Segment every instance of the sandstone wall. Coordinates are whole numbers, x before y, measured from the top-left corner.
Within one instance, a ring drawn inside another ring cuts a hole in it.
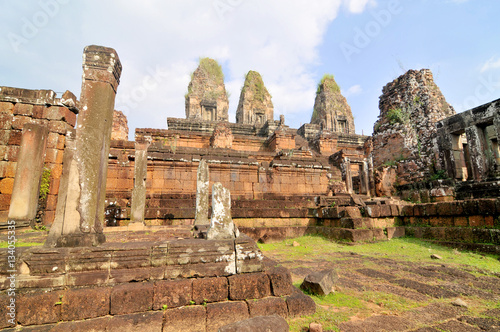
[[[59,100],[53,90],[32,90],[4,87],[0,87],[0,222],[5,222],[7,218],[17,164],[17,157],[23,126],[27,123],[34,123],[45,126],[49,129],[44,169],[46,169],[42,181],[42,188],[44,199],[39,203],[43,212],[38,216],[45,225],[51,224],[54,219],[60,180],[62,172],[62,165],[65,143],[65,137],[66,131],[74,127],[76,123],[78,110],[76,97],[68,90]]]

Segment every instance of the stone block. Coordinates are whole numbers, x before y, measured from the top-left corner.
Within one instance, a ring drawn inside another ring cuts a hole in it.
[[[6,130],[10,130],[12,127],[13,118],[14,118],[12,114],[8,113],[0,113],[0,129]]]
[[[38,325],[59,322],[61,315],[61,300],[63,295],[63,291],[53,291],[48,293],[38,292],[31,294],[19,294],[16,303],[17,314],[16,318],[19,323],[23,325]]]
[[[8,144],[10,137],[11,130],[8,130],[0,129],[0,145],[8,145]]]
[[[73,129],[73,126],[63,121],[50,120],[48,123],[48,127],[50,132],[52,132],[60,134],[65,135],[67,131]]]
[[[16,304],[15,302],[11,302],[11,297],[10,298],[7,294],[4,294],[0,295],[0,329],[2,329],[8,327],[14,327],[16,323],[12,324],[8,322],[13,318],[15,323],[16,308]],[[13,299],[15,300],[15,298],[12,298]]]
[[[14,104],[10,102],[0,102],[0,113],[14,114],[13,113],[14,107]]]
[[[313,315],[316,310],[316,305],[314,301],[310,297],[306,295],[301,292],[296,293],[287,297],[286,300],[288,311],[289,316],[291,317],[309,315]]]
[[[406,216],[410,217],[414,216],[414,206],[412,205],[404,205],[402,208],[402,216]]]
[[[365,210],[368,216],[372,218],[376,218],[380,217],[381,211],[381,210],[380,206],[376,205],[371,205],[373,206],[367,206],[366,205]]]
[[[206,321],[207,311],[205,306],[196,305],[194,306],[188,306],[177,308],[165,310],[164,317],[164,332],[174,331],[183,332],[206,332]]]
[[[463,213],[466,215],[472,215],[477,214],[478,207],[477,204],[477,200],[466,200],[462,202],[463,209]]]
[[[111,303],[110,312],[112,315],[129,313],[152,310],[153,305],[153,300],[154,288],[152,283],[132,283],[130,284],[125,284],[113,287],[111,294]]]
[[[22,132],[21,130],[10,130],[9,141],[8,139],[7,145],[19,145],[21,144]]]
[[[272,316],[261,316],[252,318],[234,323],[224,326],[219,329],[219,332],[266,332],[270,331],[277,332],[288,332],[289,328],[288,324],[284,318],[279,316],[274,315]]]
[[[6,149],[6,154],[5,156],[6,160],[13,162],[17,162],[18,160],[18,155],[20,150],[20,146],[7,146]]]
[[[223,301],[228,298],[229,291],[229,287],[227,278],[223,277],[217,277],[213,278],[197,278],[193,280],[192,299],[196,304],[198,304]]]
[[[274,267],[266,272],[269,278],[271,285],[271,291],[274,296],[283,296],[290,295],[294,291],[294,287],[292,283],[291,273],[286,268],[282,267]]]
[[[33,112],[32,117],[36,119],[42,119],[43,117],[43,113],[46,106],[42,105],[34,105],[33,110]]]
[[[469,226],[474,227],[483,227],[484,225],[484,216],[480,215],[474,215],[468,217],[469,222]]]
[[[496,199],[480,199],[478,200],[477,201],[477,208],[478,206],[477,214],[484,215],[494,215],[496,210]]]
[[[380,217],[390,217],[391,215],[392,214],[390,205],[382,204],[384,205],[380,205]]]
[[[300,287],[304,291],[317,295],[327,295],[333,291],[333,288],[338,279],[338,274],[333,270],[325,270],[321,271],[314,272],[306,276]]]
[[[236,301],[232,302],[228,302],[210,303],[207,305],[206,328],[207,326],[206,332],[216,332],[220,327],[249,318],[249,313],[247,304],[243,301]]]
[[[107,287],[100,288],[69,289],[63,293],[61,309],[61,319],[67,321],[76,320],[80,320],[105,316],[110,313],[110,300],[111,288]]]
[[[130,314],[126,315],[114,316],[109,322],[108,329],[105,331],[116,332],[142,332],[146,331],[157,332],[162,332],[163,318],[163,312],[140,312],[142,313]]]
[[[110,270],[109,277],[110,282],[118,283],[133,282],[137,282],[149,280],[158,280],[164,278],[164,273],[165,269],[162,267],[146,267],[144,268],[134,268],[112,269]]]
[[[22,130],[25,125],[29,123],[34,123],[35,121],[35,119],[31,119],[33,118],[27,116],[23,116],[17,115],[18,116],[14,116],[12,120],[12,128],[18,130]]]
[[[387,239],[389,239],[403,237],[405,236],[405,227],[388,227],[386,228],[387,234]]]
[[[81,321],[67,322],[62,322],[58,324],[53,326],[50,330],[50,332],[78,332],[85,331],[94,332],[105,331],[109,331],[108,329],[109,325],[112,320],[111,317],[103,317],[99,318],[91,319]]]
[[[34,105],[30,104],[16,103],[14,107],[13,113],[16,115],[31,116],[33,115],[33,111]]]
[[[0,181],[0,193],[2,194],[11,195],[13,191],[14,182],[14,178],[5,178],[1,180]]]
[[[154,290],[153,309],[156,310],[162,309],[166,304],[166,308],[172,308],[184,306],[189,304],[192,299],[193,291],[193,279],[188,279],[186,280],[180,280],[168,281],[164,280],[160,281],[156,281],[154,284]]]
[[[270,282],[267,274],[263,273],[249,273],[245,274],[235,275],[228,277],[229,285],[229,298],[233,300],[256,299],[266,297],[271,295],[270,286]]]
[[[456,227],[464,227],[468,226],[468,217],[464,216],[454,216],[453,219],[453,225]]]
[[[250,317],[262,316],[273,315],[277,315],[286,318],[288,315],[288,311],[287,307],[286,302],[283,298],[279,297],[265,297],[267,298],[246,300],[249,309]]]

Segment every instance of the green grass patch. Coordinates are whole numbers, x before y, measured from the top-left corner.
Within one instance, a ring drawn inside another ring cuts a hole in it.
[[[290,319],[288,319],[289,326],[291,332],[297,332],[304,331],[303,328],[307,326],[313,322],[321,323],[324,331],[325,330],[340,331],[337,326],[341,323],[349,320],[349,314],[345,312],[337,312],[320,307],[317,307],[316,313],[310,316],[306,316]]]
[[[353,245],[345,245],[331,241],[321,236],[304,236],[299,238],[289,239],[277,243],[263,244],[259,244],[260,249],[265,253],[269,253],[285,259],[310,259],[310,255],[313,254],[318,258],[328,259],[328,255],[332,253],[347,253],[352,252],[363,255],[374,257],[383,257],[396,260],[426,263],[437,262],[430,257],[434,253],[444,258],[438,262],[457,267],[464,265],[471,266],[493,273],[500,273],[500,263],[497,256],[488,254],[483,254],[467,251],[462,251],[430,243],[419,239],[411,238],[401,238],[378,242]],[[296,247],[291,246],[294,241],[298,242],[301,245]]]
[[[24,247],[39,246],[43,245],[43,243],[37,242],[31,242],[17,241],[15,245],[15,247]],[[6,241],[0,241],[0,248],[8,248],[8,242]]]

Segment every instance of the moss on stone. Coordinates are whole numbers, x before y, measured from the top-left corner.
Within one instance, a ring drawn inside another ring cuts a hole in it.
[[[323,90],[334,92],[340,92],[340,88],[338,84],[336,82],[334,78],[334,75],[330,74],[325,74],[318,85],[317,90],[317,94],[318,94]]]
[[[222,71],[222,67],[220,66],[216,60],[206,57],[204,58],[200,58],[199,64],[199,68],[205,73],[205,75],[212,79],[217,83],[215,84],[223,84],[224,82],[224,76]]]
[[[254,99],[261,101],[264,101],[265,97],[268,92],[265,86],[264,85],[263,80],[261,76],[258,72],[254,71],[250,71],[246,74],[245,78],[245,82],[243,88],[243,93],[248,89],[250,89],[254,94]]]

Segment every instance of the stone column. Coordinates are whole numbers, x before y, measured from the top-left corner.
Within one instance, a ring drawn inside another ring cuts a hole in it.
[[[465,132],[467,137],[467,141],[469,148],[471,165],[472,169],[472,176],[475,181],[480,181],[486,178],[487,174],[488,167],[486,159],[484,153],[486,147],[484,143],[484,134],[481,128],[476,126],[466,127]]]
[[[360,191],[364,194],[370,196],[369,176],[368,169],[368,163],[367,161],[363,161],[361,165],[360,165],[362,169],[360,171],[360,184],[361,186]]]
[[[212,214],[210,223],[210,227],[207,232],[207,240],[220,240],[233,239],[239,236],[239,231],[232,220],[231,213],[231,201],[230,192],[226,187],[225,189],[219,181],[213,185],[212,192]]]
[[[349,194],[352,194],[353,192],[353,186],[352,181],[351,168],[350,159],[346,157],[345,157],[343,161],[344,173],[345,171],[345,177],[346,189]]]
[[[135,145],[134,177],[134,188],[132,192],[131,217],[131,223],[144,223],[144,217],[146,198],[146,188],[147,166],[147,150],[149,146],[149,142],[136,142]]]
[[[81,108],[78,119],[78,123],[74,140],[74,150],[72,160],[65,160],[63,175],[68,179],[61,179],[61,185],[65,184],[67,188],[59,188],[68,193],[58,198],[58,206],[61,210],[56,210],[55,228],[48,238],[46,245],[67,246],[84,246],[97,245],[106,241],[103,232],[106,184],[109,152],[113,118],[114,102],[121,72],[121,64],[115,49],[92,45],[85,48],[83,56],[83,78],[80,101]],[[56,219],[60,224],[56,226]]]
[[[31,224],[33,227],[37,211],[40,187],[40,181],[43,170],[46,145],[48,134],[48,129],[40,125],[29,123],[24,125],[20,145],[20,149],[18,156],[17,166],[8,216],[8,221],[13,220],[20,226],[21,223]]]
[[[197,175],[197,180],[196,203],[196,211],[194,225],[196,226],[205,225],[209,225],[208,213],[209,203],[209,169],[206,160],[202,159],[199,164]]]

